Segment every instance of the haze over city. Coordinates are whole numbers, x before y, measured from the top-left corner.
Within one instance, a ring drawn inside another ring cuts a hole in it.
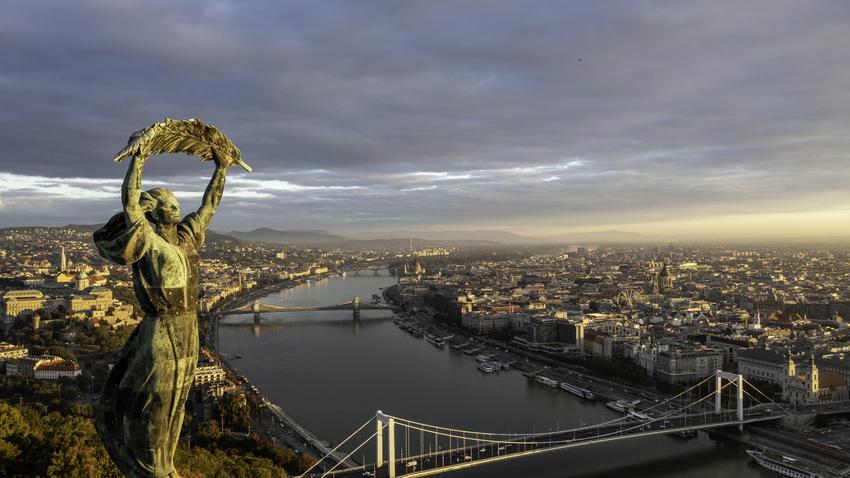
[[[227,131],[256,172],[231,172],[223,208],[211,228],[221,231],[267,226],[279,229],[324,229],[343,234],[361,231],[493,229],[540,237],[575,231],[618,230],[665,238],[792,238],[850,235],[848,179],[850,44],[847,3],[767,2],[398,2],[196,2],[11,2],[0,19],[0,145],[0,222],[3,226],[102,223],[105,211],[119,210],[117,196],[125,169],[110,162],[130,132],[165,118],[200,118]],[[145,185],[173,188],[186,211],[196,208],[211,167],[185,156],[151,159]]]

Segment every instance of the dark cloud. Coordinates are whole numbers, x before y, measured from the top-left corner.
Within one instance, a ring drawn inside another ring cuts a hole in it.
[[[558,1],[194,2],[85,0],[77,2],[12,2],[0,19],[0,224],[90,222],[104,219],[119,200],[112,197],[124,170],[108,161],[132,131],[165,117],[199,117],[216,124],[233,138],[257,173],[233,180],[215,227],[224,229],[260,226],[347,230],[410,227],[512,227],[526,230],[691,219],[712,215],[826,210],[847,202],[850,88],[850,7],[842,2],[564,2]],[[172,181],[187,201],[197,200],[209,168],[180,157],[152,159],[148,178]]]

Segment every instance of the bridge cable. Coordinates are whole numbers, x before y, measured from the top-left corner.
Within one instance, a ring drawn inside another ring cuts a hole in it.
[[[476,441],[493,444],[510,444],[531,445],[535,446],[539,445],[564,444],[580,441],[588,441],[585,439],[580,439],[558,440],[553,442],[547,441],[526,441],[526,438],[533,438],[551,435],[559,433],[545,432],[543,433],[525,435],[521,436],[522,440],[497,440],[480,438]],[[677,410],[672,411],[651,420],[641,422],[632,427],[622,429],[602,435],[598,435],[592,438],[600,438],[618,434],[643,427],[647,425],[672,416],[697,404],[708,399],[714,395],[713,392]],[[404,426],[409,427],[415,430],[423,430],[438,435],[456,439],[460,441],[464,437],[451,433],[445,433],[437,431],[432,431],[410,424],[396,423],[400,426]],[[603,423],[596,426],[583,428],[583,430],[588,429],[601,429]],[[733,385],[734,382],[727,382],[721,389]],[[562,434],[577,431],[573,429],[560,432]],[[399,417],[392,417],[398,421]],[[459,450],[467,448],[456,448]],[[423,424],[426,427],[431,425]]]
[[[769,397],[757,387],[748,381],[749,380],[743,379],[744,383],[748,384],[771,403],[775,405],[782,410],[787,414],[790,414],[790,412]]]
[[[325,478],[328,474],[333,473],[336,468],[345,461],[349,459],[353,454],[374,438],[376,437],[379,432],[375,431],[373,434],[368,437],[355,448],[345,456],[342,460],[338,461],[336,465],[331,468],[323,473],[319,478]],[[390,463],[391,462],[390,466],[395,466],[395,457],[391,457]],[[389,425],[385,423],[382,427],[381,432],[382,433],[384,428],[385,428]],[[303,477],[304,473],[300,476]]]
[[[343,445],[350,439],[362,430],[375,419],[373,415],[362,425],[323,457],[312,465],[304,472],[299,476],[305,476],[309,472],[316,466],[334,453]],[[347,457],[346,458],[341,461],[345,461]],[[342,462],[338,462],[337,465]]]
[[[397,423],[401,422],[453,432],[460,433],[467,433],[490,436],[506,436],[511,434],[505,433],[483,432],[446,427],[424,423],[400,417],[393,416]],[[534,433],[519,434],[519,436],[544,436],[548,434],[557,434],[570,431],[577,431],[596,428],[600,425],[610,424],[625,420],[629,417],[624,416],[611,420],[605,421],[598,425],[580,427],[559,432],[543,432],[538,434]],[[644,410],[646,412],[653,410],[669,402],[678,398],[704,383],[714,378],[714,374],[686,390],[676,395],[654,405]]]

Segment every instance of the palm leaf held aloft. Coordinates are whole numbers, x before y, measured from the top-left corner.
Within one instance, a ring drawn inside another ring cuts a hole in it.
[[[177,120],[167,118],[164,122],[157,122],[147,128],[137,131],[130,136],[127,146],[117,154],[113,161],[118,162],[130,156],[145,157],[156,154],[182,152],[196,156],[205,161],[214,160],[216,156],[220,159],[231,158],[233,163],[238,164],[249,172],[253,169],[242,160],[240,150],[222,133],[214,126],[205,123],[197,119]]]

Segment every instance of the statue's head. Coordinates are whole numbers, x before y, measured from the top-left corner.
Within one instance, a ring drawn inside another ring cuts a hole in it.
[[[155,188],[142,193],[140,202],[149,220],[158,225],[174,225],[180,222],[181,218],[181,214],[179,204],[172,192],[164,188]]]

